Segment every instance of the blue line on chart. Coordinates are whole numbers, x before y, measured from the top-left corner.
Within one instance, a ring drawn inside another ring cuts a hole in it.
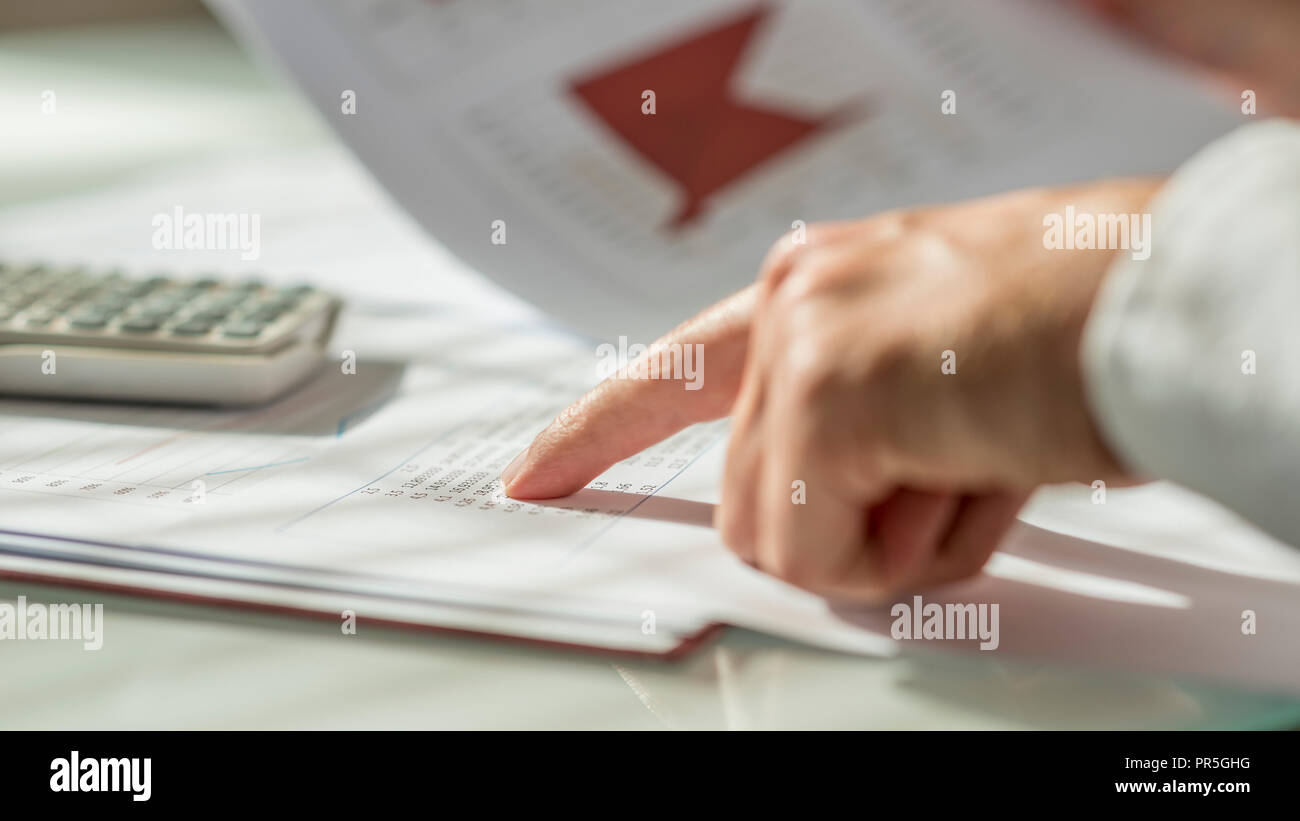
[[[235,469],[222,470],[205,473],[204,475],[209,476],[240,472],[251,471],[308,461],[309,457],[303,457],[297,459],[246,467]]]
[[[340,418],[337,427],[336,434],[336,438],[341,438],[346,431],[351,420],[358,417],[368,416],[377,410],[377,409],[391,400],[392,395],[388,395],[381,399],[364,406],[345,415]]]

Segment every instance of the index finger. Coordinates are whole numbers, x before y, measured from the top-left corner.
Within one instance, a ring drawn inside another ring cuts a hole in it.
[[[751,286],[710,307],[660,339],[643,356],[604,381],[558,415],[503,472],[501,478],[508,496],[520,499],[554,498],[576,492],[607,468],[694,423],[727,416],[738,391],[745,358],[757,287]],[[671,345],[692,346],[699,375],[698,389],[688,390],[681,375],[650,361]]]

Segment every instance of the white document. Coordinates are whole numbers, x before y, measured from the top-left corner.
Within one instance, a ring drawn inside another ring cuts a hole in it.
[[[751,281],[767,248],[799,221],[853,218],[910,204],[951,200],[1013,188],[1115,175],[1168,172],[1205,143],[1239,123],[1230,104],[1216,103],[1173,67],[1141,53],[1072,4],[1029,0],[771,0],[443,0],[211,0],[216,11],[288,69],[329,122],[408,212],[470,266],[567,323],[599,338],[649,342],[691,314]],[[956,113],[940,110],[950,91]]]

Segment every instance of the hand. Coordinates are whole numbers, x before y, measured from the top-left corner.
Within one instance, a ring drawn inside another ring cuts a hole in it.
[[[1085,399],[1078,355],[1082,328],[1114,251],[1045,249],[1044,216],[1074,206],[1076,213],[1140,213],[1158,184],[1145,180],[1023,191],[956,205],[886,213],[860,221],[810,226],[803,245],[788,236],[773,246],[756,283],[674,330],[660,342],[704,345],[703,388],[687,392],[677,379],[608,379],[561,414],[501,476],[512,498],[549,498],[575,492],[610,465],[693,423],[732,414],[734,419],[716,524],[726,544],[742,558],[787,581],[827,595],[872,599],[973,574],[984,565],[1029,493],[1039,484],[1069,480],[1124,482],[1132,479],[1101,440]]]

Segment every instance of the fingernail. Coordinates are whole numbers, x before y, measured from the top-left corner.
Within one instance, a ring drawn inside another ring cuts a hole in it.
[[[525,448],[505,467],[500,476],[500,480],[504,486],[508,489],[522,466],[528,453],[529,448]]]

